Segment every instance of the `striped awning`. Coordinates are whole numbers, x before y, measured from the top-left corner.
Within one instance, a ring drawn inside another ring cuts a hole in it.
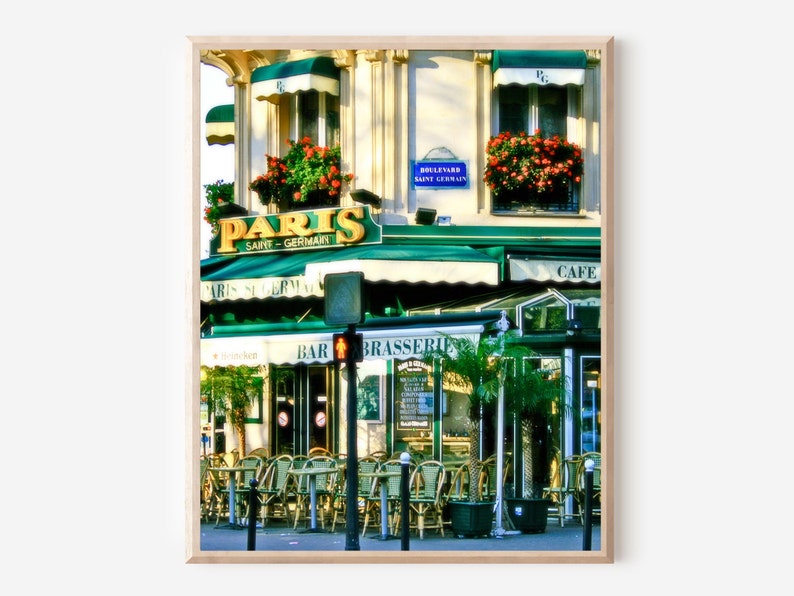
[[[251,88],[253,97],[260,101],[265,100],[275,102],[281,94],[312,90],[328,93],[335,96],[339,96],[339,68],[335,65],[333,57],[316,57],[303,60],[281,63],[260,67],[254,70],[251,76]]]
[[[473,248],[462,246],[435,246],[430,249],[425,246],[386,246],[380,245],[325,252],[306,265],[305,273],[306,279],[312,282],[321,282],[328,273],[362,271],[366,280],[374,282],[411,283],[485,284],[495,286],[500,282],[501,261]]]
[[[277,253],[209,259],[201,263],[201,298],[202,302],[258,299],[324,296],[322,285],[326,274],[360,270],[370,282],[396,282],[441,284],[482,284],[496,286],[500,282],[501,261],[473,248],[462,246],[390,246],[376,245],[345,248],[341,250],[316,252],[306,251],[289,254]]]
[[[210,335],[200,338],[201,364],[205,366],[262,366],[270,364],[328,363],[333,361],[332,339],[334,333],[344,329],[328,327],[323,322],[305,324],[293,323],[288,330],[277,324],[235,324],[213,326]],[[427,351],[435,348],[450,337],[467,337],[474,341],[484,332],[492,330],[501,313],[489,310],[483,312],[369,319],[356,330],[364,336],[364,360],[420,358]]]
[[[234,143],[234,104],[214,106],[208,111],[205,119],[206,129],[206,139],[209,145],[217,144],[220,145],[226,145]]]
[[[493,54],[492,68],[493,74],[493,86],[517,84],[522,85],[583,85],[587,60],[585,52],[580,50],[570,51],[534,50],[495,50]]]

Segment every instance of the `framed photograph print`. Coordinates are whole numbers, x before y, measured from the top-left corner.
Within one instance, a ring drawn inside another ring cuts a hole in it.
[[[607,563],[613,562],[613,179],[613,38],[597,37],[197,37],[188,39],[191,82],[190,329],[187,386],[187,562],[194,563]]]

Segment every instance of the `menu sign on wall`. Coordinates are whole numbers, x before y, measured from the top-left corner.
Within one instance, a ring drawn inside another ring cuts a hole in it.
[[[431,430],[433,419],[433,389],[431,384],[432,376],[432,366],[419,360],[409,360],[396,363],[395,386],[396,414],[397,430]]]

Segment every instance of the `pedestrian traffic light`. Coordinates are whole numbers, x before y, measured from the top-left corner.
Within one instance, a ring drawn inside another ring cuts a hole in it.
[[[324,279],[324,323],[329,326],[342,325],[353,325],[363,323],[365,319],[364,300],[364,275],[360,272],[346,272],[340,273],[327,274]]]
[[[362,362],[364,353],[363,344],[363,334],[359,333],[338,333],[333,335],[333,346],[332,346],[334,362],[338,364],[343,363],[347,363],[349,358],[354,362]]]

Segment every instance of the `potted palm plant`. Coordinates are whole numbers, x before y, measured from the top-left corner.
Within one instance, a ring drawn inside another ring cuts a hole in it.
[[[446,386],[463,393],[468,397],[469,413],[468,432],[470,443],[468,468],[469,474],[468,500],[450,501],[449,506],[453,533],[460,536],[473,537],[491,533],[495,502],[482,500],[478,481],[482,470],[482,463],[479,458],[481,421],[484,410],[492,409],[497,400],[504,367],[529,352],[519,345],[505,346],[503,342],[492,337],[482,336],[477,340],[466,337],[444,336],[447,340],[445,349],[436,349],[423,354],[423,361],[440,366],[442,382]]]
[[[537,533],[545,531],[550,501],[541,497],[535,478],[539,434],[545,432],[552,415],[564,411],[565,406],[561,389],[561,378],[556,371],[544,370],[534,365],[540,361],[530,352],[529,356],[516,361],[506,369],[505,388],[505,396],[508,409],[520,424],[522,464],[521,475],[522,480],[515,498],[506,498],[505,502],[510,520],[517,529],[525,533]]]

